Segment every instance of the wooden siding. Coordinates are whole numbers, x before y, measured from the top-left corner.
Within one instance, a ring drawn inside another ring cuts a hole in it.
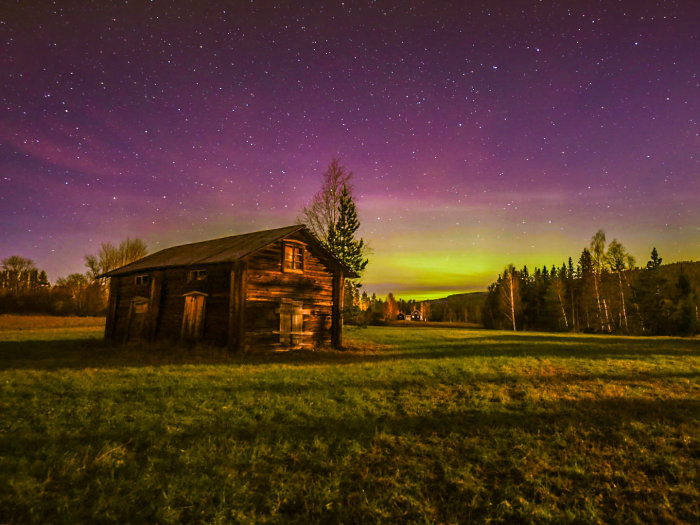
[[[301,236],[291,236],[290,238],[304,245],[304,269],[302,273],[282,271],[282,264],[284,240],[273,243],[248,258],[245,329],[246,329],[246,349],[283,349],[287,347],[280,344],[280,318],[279,309],[283,300],[292,300],[300,302],[305,313],[303,317],[303,337],[300,345],[305,347],[324,346],[330,343],[330,329],[332,309],[332,272],[319,258],[309,251]]]
[[[342,304],[334,304],[334,292],[339,292],[338,283],[342,286],[342,275],[334,263],[326,259],[314,243],[310,251],[304,235],[298,232],[264,247],[244,258],[235,262],[140,270],[139,275],[148,274],[151,280],[146,284],[136,284],[134,273],[113,276],[111,281],[106,338],[116,342],[125,342],[139,335],[143,340],[177,340],[183,337],[183,319],[187,294],[195,293],[206,294],[202,327],[192,331],[201,333],[201,341],[218,346],[227,346],[232,350],[285,350],[291,347],[319,347],[341,342],[342,325],[337,321]],[[282,271],[283,246],[290,241],[303,248],[303,271]],[[302,325],[298,331],[298,317],[293,317],[294,337],[290,337],[286,319],[280,320],[280,307],[284,304],[285,315],[301,315]],[[206,270],[206,280],[188,281],[189,271],[198,269]],[[287,345],[281,342],[280,329],[287,332]],[[300,313],[286,311],[293,303]],[[141,315],[135,319],[130,333],[130,319],[134,321],[134,315]],[[139,308],[134,308],[134,301],[137,297]]]
[[[219,264],[200,267],[207,270],[207,279],[200,281],[188,282],[188,271],[193,268],[173,268],[150,272],[141,272],[151,275],[151,283],[143,285],[135,284],[134,275],[126,275],[111,278],[116,281],[113,285],[117,296],[115,311],[114,327],[111,339],[118,342],[124,341],[128,335],[129,312],[132,300],[136,297],[148,297],[151,301],[147,333],[151,339],[179,339],[181,334],[185,304],[184,293],[195,292],[207,293],[202,341],[218,345],[225,345],[228,337],[228,320],[230,265]]]

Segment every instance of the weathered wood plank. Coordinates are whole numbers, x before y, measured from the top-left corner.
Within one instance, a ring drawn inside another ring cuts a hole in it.
[[[105,330],[105,339],[108,341],[114,341],[116,332],[116,322],[117,308],[119,297],[119,291],[120,277],[110,277],[108,306]]]
[[[344,296],[344,277],[342,271],[336,270],[333,275],[333,305],[331,331],[331,343],[334,348],[342,348],[343,322],[342,316]]]
[[[149,304],[149,341],[155,341],[156,337],[159,318],[163,279],[164,271],[158,271],[153,274],[151,282],[151,290]]]

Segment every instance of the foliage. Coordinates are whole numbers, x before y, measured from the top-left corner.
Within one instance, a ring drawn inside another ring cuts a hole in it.
[[[344,352],[293,352],[243,357],[204,347],[134,346],[112,347],[93,339],[50,341],[29,331],[24,342],[8,342],[0,331],[0,523],[157,522],[322,523],[475,523],[498,522],[521,523],[697,523],[699,516],[698,384],[700,341],[694,339],[650,338],[375,327],[349,330],[350,349]]]
[[[487,294],[486,292],[470,292],[472,293],[454,294],[447,297],[428,301],[430,308],[430,312],[429,317],[425,320],[440,322],[480,323],[482,319],[482,312],[483,304]]]
[[[107,284],[101,274],[134,261],[146,255],[147,251],[145,243],[140,239],[127,238],[117,246],[108,243],[102,244],[99,255],[87,255],[85,259],[88,270],[85,274],[75,273],[57,279],[54,287],[50,284],[45,271],[36,268],[33,261],[16,255],[2,260],[2,269],[0,273],[0,313],[50,313],[60,315],[101,315],[106,311],[107,299]]]
[[[133,262],[144,257],[148,252],[147,247],[144,241],[138,238],[132,239],[128,237],[117,246],[110,243],[103,243],[97,255],[86,255],[85,259],[89,275],[93,280],[97,279],[100,275]]]
[[[363,239],[355,240],[355,235],[360,226],[355,204],[347,186],[343,184],[339,201],[337,222],[330,225],[327,241],[327,245],[331,252],[348,267],[359,275],[367,266],[368,260],[365,256],[367,251]]]
[[[340,165],[339,159],[333,158],[324,176],[324,182],[321,189],[313,197],[310,205],[303,209],[300,219],[313,234],[343,263],[359,275],[366,267],[369,261],[366,257],[368,249],[362,238],[356,240],[355,236],[360,226],[359,220],[351,189],[350,182],[353,174]]]
[[[340,204],[340,197],[343,187],[348,187],[353,174],[340,164],[339,159],[333,158],[323,177],[324,181],[321,188],[313,197],[310,204],[304,207],[299,220],[324,244],[328,246],[330,229],[337,223]]]
[[[531,274],[525,266],[519,271],[513,270],[520,299],[521,315],[517,316],[516,329],[554,331],[612,332],[654,335],[691,335],[698,332],[698,317],[700,281],[700,263],[687,262],[664,266],[654,247],[650,261],[642,268],[634,268],[634,259],[616,238],[605,248],[605,233],[601,230],[594,235],[590,248],[584,247],[575,270],[571,258],[558,268],[536,268]],[[489,328],[513,328],[512,312],[509,305],[510,291],[507,285],[510,273],[506,271],[490,286],[482,313],[482,323]]]

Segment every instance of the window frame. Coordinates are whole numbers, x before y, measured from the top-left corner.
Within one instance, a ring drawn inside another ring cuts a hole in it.
[[[282,245],[282,252],[281,256],[282,260],[281,265],[282,272],[289,273],[304,273],[306,259],[305,250],[305,246],[302,242],[285,241]],[[287,254],[287,250],[291,250],[292,256],[291,260],[292,266],[288,266]]]
[[[134,279],[134,284],[137,286],[146,286],[150,284],[151,282],[151,275],[147,273],[144,273],[140,274],[135,274]]]
[[[196,269],[192,269],[188,270],[187,278],[187,282],[191,282],[206,281],[207,279],[207,270],[204,268],[200,268]]]

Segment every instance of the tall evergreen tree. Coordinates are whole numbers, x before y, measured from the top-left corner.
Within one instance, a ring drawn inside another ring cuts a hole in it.
[[[697,332],[698,324],[698,302],[693,290],[690,280],[682,267],[675,286],[675,296],[673,299],[673,316],[674,332],[683,335],[691,335]]]
[[[578,262],[577,275],[578,279],[576,296],[578,300],[578,313],[577,317],[579,324],[587,329],[591,329],[591,311],[593,302],[595,299],[595,293],[593,281],[594,280],[592,256],[588,248],[584,248]]]
[[[331,225],[328,235],[328,249],[354,271],[359,274],[366,268],[369,259],[365,258],[366,247],[362,238],[356,240],[355,235],[360,226],[355,204],[348,188],[344,183],[342,187],[339,200],[337,221]]]
[[[638,310],[643,331],[649,335],[662,334],[666,332],[668,325],[668,312],[665,307],[662,292],[665,280],[660,273],[661,260],[655,246],[651,253],[651,257],[633,287],[633,295]]]
[[[649,260],[646,265],[646,269],[652,270],[656,269],[660,267],[663,259],[658,256],[657,248],[653,247]]]
[[[366,256],[368,250],[363,239],[356,239],[355,235],[360,225],[350,183],[353,174],[340,164],[338,159],[334,157],[324,175],[324,181],[322,187],[313,197],[310,204],[303,209],[299,219],[330,251],[350,268],[359,274],[363,271],[368,263]]]

